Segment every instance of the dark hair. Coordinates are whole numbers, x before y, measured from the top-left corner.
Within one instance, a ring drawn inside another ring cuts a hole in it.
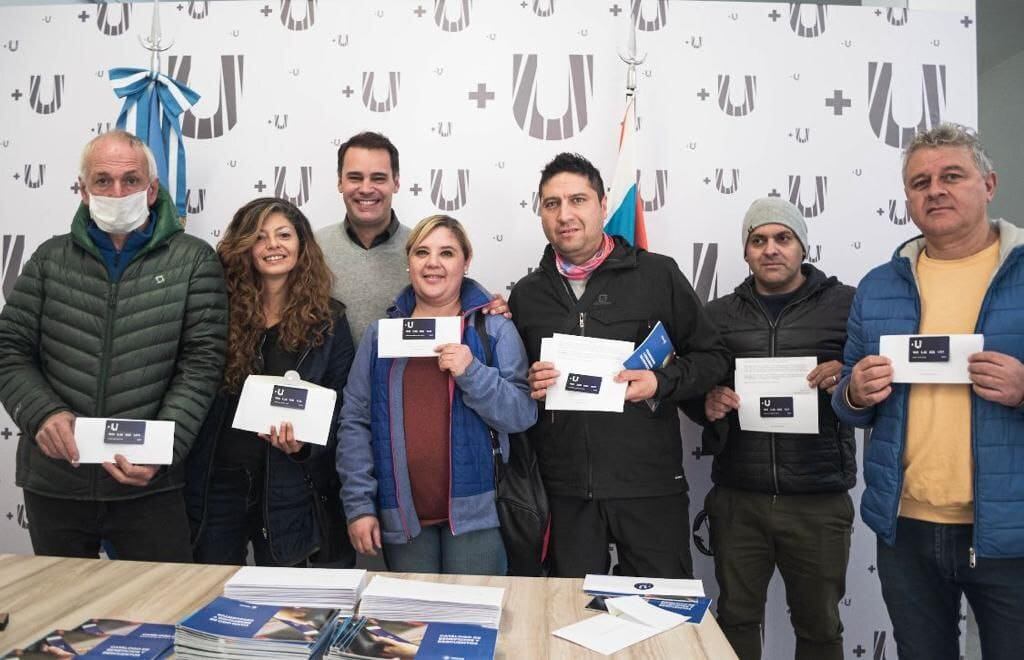
[[[257,239],[264,220],[273,213],[280,213],[293,225],[301,248],[296,263],[288,278],[288,294],[279,325],[279,344],[287,351],[295,352],[306,346],[320,346],[325,338],[324,322],[331,324],[330,300],[332,277],[308,220],[299,208],[286,200],[267,197],[253,200],[238,209],[216,248],[224,269],[229,305],[229,325],[224,387],[227,391],[238,392],[247,375],[253,373],[259,354],[259,344],[265,328],[261,296],[263,282],[254,265],[251,250]]]
[[[543,185],[557,174],[566,173],[578,174],[585,177],[598,196],[599,201],[605,198],[605,188],[600,172],[591,162],[581,155],[576,153],[562,152],[543,167],[537,193],[542,196]]]
[[[352,136],[338,148],[337,171],[341,176],[345,152],[352,147],[372,150],[384,150],[388,152],[393,177],[397,177],[399,173],[399,154],[397,149],[387,137],[377,132],[366,131]]]

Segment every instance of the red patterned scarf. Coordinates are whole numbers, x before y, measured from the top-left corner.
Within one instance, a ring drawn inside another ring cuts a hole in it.
[[[558,271],[565,277],[570,280],[578,281],[587,279],[593,271],[597,269],[607,258],[614,248],[614,241],[606,232],[603,236],[603,241],[600,247],[593,257],[582,264],[576,265],[566,260],[555,250],[555,260]]]

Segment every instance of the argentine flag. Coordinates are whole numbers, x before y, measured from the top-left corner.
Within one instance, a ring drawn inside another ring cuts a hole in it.
[[[159,179],[175,201],[179,217],[186,216],[186,199],[187,193],[185,148],[180,126],[180,116],[198,102],[200,96],[188,87],[165,75],[145,69],[124,67],[111,69],[108,74],[116,95],[124,101],[116,122],[117,128],[129,131],[146,143],[153,152],[157,164]]]
[[[606,233],[623,237],[630,244],[644,249],[648,248],[647,238],[643,212],[643,201],[638,192],[635,152],[635,130],[636,124],[634,99],[631,95],[628,102],[620,133],[618,158],[608,197],[609,218],[605,226]]]

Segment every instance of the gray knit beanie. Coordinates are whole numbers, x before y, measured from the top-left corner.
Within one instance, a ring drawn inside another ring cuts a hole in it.
[[[744,248],[751,232],[758,227],[767,224],[778,224],[783,225],[791,229],[803,247],[806,254],[808,241],[807,226],[802,214],[792,203],[779,197],[767,197],[758,199],[753,202],[743,218],[742,231],[742,239]]]

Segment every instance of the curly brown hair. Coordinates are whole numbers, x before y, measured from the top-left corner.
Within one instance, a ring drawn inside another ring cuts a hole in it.
[[[258,367],[260,342],[266,328],[262,303],[263,279],[256,269],[251,252],[265,219],[276,213],[282,214],[294,226],[299,242],[299,252],[295,266],[289,274],[285,307],[281,311],[278,335],[280,348],[293,353],[305,347],[321,345],[332,328],[330,302],[332,275],[316,242],[308,219],[293,203],[277,198],[265,197],[250,201],[236,212],[217,247],[217,252],[223,265],[229,299],[229,327],[226,363],[223,386],[227,392],[238,392],[246,377]]]

